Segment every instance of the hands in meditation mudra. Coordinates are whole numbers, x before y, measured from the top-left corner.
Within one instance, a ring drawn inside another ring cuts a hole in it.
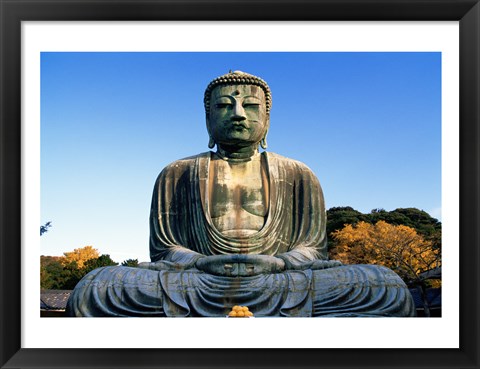
[[[325,207],[322,190],[316,176],[302,163],[265,151],[259,153],[259,146],[265,150],[272,101],[269,87],[263,79],[236,70],[215,79],[206,88],[204,100],[210,148],[217,150],[175,161],[161,172],[155,184],[150,215],[150,262],[140,263],[138,267],[108,267],[96,269],[83,278],[73,290],[66,310],[69,316],[141,316],[178,317],[197,316],[210,317],[225,316],[235,304],[247,306],[257,316],[415,316],[415,310],[412,298],[405,284],[394,272],[384,267],[371,265],[342,265],[339,261],[328,260]]]

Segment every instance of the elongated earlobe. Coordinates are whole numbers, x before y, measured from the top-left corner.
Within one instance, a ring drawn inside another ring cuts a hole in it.
[[[209,137],[208,148],[213,149],[216,143],[215,142],[215,141],[210,133],[209,125],[210,127],[209,117],[207,113],[206,115],[206,124],[207,130]]]
[[[215,144],[215,141],[214,140],[210,135],[209,138],[208,146],[210,149],[214,148]]]
[[[267,146],[266,135],[265,138],[264,136],[260,142],[260,145],[264,150],[267,149],[268,144]]]

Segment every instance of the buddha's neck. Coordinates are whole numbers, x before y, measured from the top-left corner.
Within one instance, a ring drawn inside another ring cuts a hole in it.
[[[217,155],[224,160],[228,161],[237,162],[248,161],[258,154],[258,146],[250,146],[239,148],[232,149],[228,148],[222,147],[217,146]]]

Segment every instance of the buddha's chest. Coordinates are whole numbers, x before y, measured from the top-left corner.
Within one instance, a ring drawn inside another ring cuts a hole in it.
[[[263,227],[266,215],[268,211],[268,179],[267,174],[261,160],[254,160],[243,163],[231,163],[221,160],[212,160],[209,172],[209,203],[210,215],[216,226],[221,232],[252,231],[258,231]]]

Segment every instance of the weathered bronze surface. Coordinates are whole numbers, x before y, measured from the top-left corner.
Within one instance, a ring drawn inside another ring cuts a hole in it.
[[[138,268],[120,267],[100,268],[87,275],[74,289],[66,311],[71,316],[226,316],[235,305],[248,306],[256,317],[269,316],[414,316],[415,311],[411,295],[402,280],[388,268],[370,265],[344,265],[328,259],[325,229],[326,221],[323,193],[317,178],[309,168],[300,162],[265,151],[259,153],[259,146],[265,149],[272,101],[270,89],[263,79],[237,71],[218,77],[210,83],[205,93],[205,105],[210,147],[216,150],[176,161],[168,166],[160,173],[154,188],[150,217],[150,248],[151,262],[140,264]]]

